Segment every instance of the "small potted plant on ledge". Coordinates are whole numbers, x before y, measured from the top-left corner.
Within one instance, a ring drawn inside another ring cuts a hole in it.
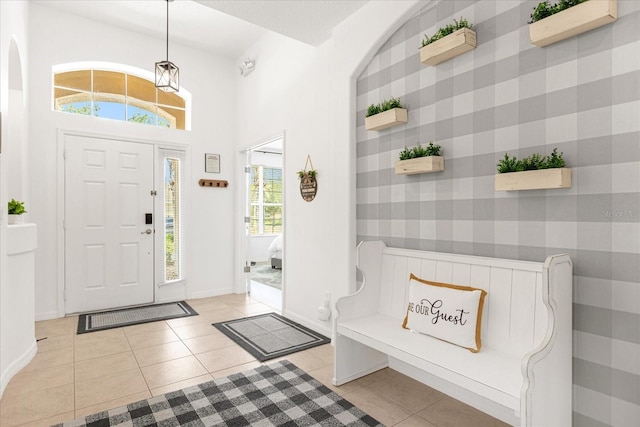
[[[561,0],[556,4],[550,4],[548,0],[544,0],[535,7],[529,22],[530,42],[539,47],[545,46],[602,26],[617,20],[617,0]]]
[[[440,171],[444,170],[444,159],[440,154],[441,146],[432,144],[434,143],[430,141],[427,147],[423,147],[419,145],[410,149],[406,147],[399,155],[399,160],[395,162],[395,175],[408,175],[426,173]]]
[[[365,128],[368,130],[377,131],[408,122],[407,110],[402,105],[399,99],[392,97],[391,99],[385,100],[379,104],[373,104],[368,107],[365,119]]]
[[[434,36],[428,37],[425,33],[420,50],[420,59],[421,63],[429,65],[435,65],[450,59],[475,48],[476,46],[476,33],[472,29],[472,25],[464,17],[459,20],[454,20],[454,24],[449,24],[439,29]]]
[[[495,177],[495,190],[499,191],[570,188],[572,184],[571,173],[571,169],[566,167],[562,151],[559,155],[555,147],[550,156],[542,156],[537,153],[525,158],[519,160],[515,156],[511,157],[506,152],[503,159],[500,160],[497,165],[498,173]]]
[[[21,216],[27,212],[24,206],[24,202],[15,200],[16,199],[12,199],[8,203],[8,224],[18,224],[24,222],[24,218],[25,217]]]

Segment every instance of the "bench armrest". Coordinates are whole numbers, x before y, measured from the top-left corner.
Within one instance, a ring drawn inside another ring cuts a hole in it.
[[[521,418],[527,422],[522,426],[555,425],[571,425],[572,387],[572,262],[567,254],[548,256],[543,271],[543,289],[542,302],[546,306],[549,317],[545,337],[537,348],[535,348],[523,358],[521,369],[524,380],[521,399]]]
[[[359,244],[357,250],[357,268],[361,271],[363,278],[363,283],[359,290],[354,294],[342,297],[336,301],[336,323],[352,319],[374,314],[378,312],[380,295],[382,255],[386,245],[380,241],[364,241]]]

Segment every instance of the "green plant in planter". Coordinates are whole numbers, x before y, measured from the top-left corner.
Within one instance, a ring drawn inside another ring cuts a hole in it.
[[[467,28],[471,29],[473,25],[468,22],[467,19],[461,17],[459,21],[454,19],[454,23],[446,25],[445,27],[441,27],[432,37],[428,37],[427,34],[424,34],[424,38],[422,41],[421,47],[426,46],[458,30],[463,28]]]
[[[369,117],[394,108],[404,108],[401,103],[399,99],[393,97],[388,100],[385,100],[379,104],[372,104],[368,107],[366,117]]]
[[[588,0],[561,0],[556,4],[551,4],[546,0],[541,2],[535,7],[533,12],[531,15],[531,19],[528,23],[530,24],[543,19],[554,14],[562,11],[579,4],[584,2]]]
[[[440,152],[441,146],[432,144],[434,143],[430,141],[428,147],[422,147],[420,144],[410,149],[406,147],[399,155],[399,160],[405,160],[422,157],[431,156],[439,156]]]
[[[547,168],[561,168],[565,167],[565,162],[563,158],[563,153],[558,154],[557,152],[557,148],[554,148],[554,149],[551,154],[550,157],[547,158],[546,163]]]
[[[523,159],[522,160],[522,170],[531,170],[546,169],[546,159],[539,154],[536,153],[532,155]]]
[[[505,152],[504,158],[499,161],[497,165],[498,169],[498,173],[506,173],[519,171],[520,166],[520,162],[516,156],[511,157]],[[525,169],[520,169],[523,170]]]
[[[497,169],[498,173],[503,173],[518,172],[530,170],[535,170],[557,168],[561,168],[565,167],[565,163],[562,152],[558,153],[556,148],[554,148],[550,156],[541,156],[540,154],[536,153],[528,157],[518,160],[516,156],[511,157],[505,152],[504,158],[499,161],[497,165]]]
[[[315,179],[317,176],[317,171],[312,169],[308,171],[302,170],[301,170],[297,172],[299,179],[303,179],[307,176],[308,176]]]
[[[24,206],[24,202],[15,200],[16,199],[10,199],[12,200],[8,202],[8,214],[11,215],[21,215],[27,212]]]

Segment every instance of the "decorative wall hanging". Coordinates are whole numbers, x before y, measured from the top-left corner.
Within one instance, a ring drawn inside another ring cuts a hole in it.
[[[313,165],[309,154],[307,157],[304,170],[298,171],[298,176],[300,180],[300,192],[301,196],[305,201],[310,202],[314,199],[317,193],[318,184],[316,179],[317,175],[317,171],[313,169]],[[309,171],[306,167],[310,167]]]
[[[214,154],[206,153],[205,156],[205,172],[208,173],[220,173],[220,155],[218,154]]]
[[[419,145],[411,149],[405,148],[399,155],[399,160],[395,162],[395,175],[408,175],[435,172],[444,170],[444,157],[440,156],[440,146],[430,142],[426,148]]]
[[[589,0],[573,5],[568,2],[561,2],[556,5],[551,5],[547,2],[542,2],[534,9],[529,26],[530,42],[539,47],[543,47],[613,22],[617,20],[617,0]]]
[[[563,153],[558,153],[555,147],[550,156],[542,156],[537,153],[522,159],[517,159],[515,156],[511,157],[506,153],[503,159],[498,162],[498,173],[495,177],[495,191],[501,191],[570,188],[572,184],[571,169],[566,167],[563,157]]]
[[[572,184],[571,168],[556,168],[552,169],[545,169],[506,173],[495,175],[495,191],[533,190],[542,189],[571,188]]]
[[[407,123],[408,120],[407,111],[401,104],[400,100],[392,97],[391,99],[385,100],[379,104],[373,104],[368,107],[365,119],[365,129],[373,131],[377,131],[402,124]]]
[[[476,33],[472,29],[472,25],[466,19],[462,18],[459,21],[454,19],[454,24],[450,24],[440,28],[433,37],[429,37],[425,34],[420,51],[420,61],[424,64],[433,66],[453,58],[473,49],[476,47]]]

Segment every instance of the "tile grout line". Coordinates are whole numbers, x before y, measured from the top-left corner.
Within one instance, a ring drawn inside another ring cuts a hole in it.
[[[151,389],[145,376],[143,372],[142,373],[142,368],[138,359],[135,352],[131,346],[131,342],[129,340],[129,336],[123,331],[133,357],[136,362],[139,371],[142,378],[145,383],[147,390],[147,391],[151,397],[152,396],[151,391]]]

